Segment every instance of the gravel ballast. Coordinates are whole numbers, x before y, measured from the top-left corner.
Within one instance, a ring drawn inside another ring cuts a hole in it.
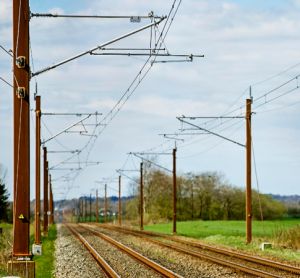
[[[72,277],[89,278],[96,277],[102,278],[106,277],[96,262],[89,253],[84,247],[70,232],[65,226],[58,224],[57,227],[57,238],[55,244],[55,266],[54,277],[59,278],[74,278]]]

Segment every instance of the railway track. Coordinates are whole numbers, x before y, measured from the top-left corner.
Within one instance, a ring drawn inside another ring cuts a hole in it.
[[[139,231],[128,228],[109,225],[98,225],[95,227],[100,227],[131,235],[140,237],[157,245],[172,249],[185,254],[210,261],[225,266],[230,267],[248,274],[260,277],[299,277],[300,273],[300,268],[293,266],[258,257],[252,256],[229,250],[218,248],[203,244],[191,242],[186,240],[177,238],[173,236],[170,236],[157,233],[143,231]]]
[[[121,243],[117,241],[106,235],[88,228],[85,226],[66,225],[76,238],[80,240],[86,248],[91,254],[103,270],[107,277],[121,277],[105,260],[85,237],[83,234],[82,230],[91,234],[95,237],[98,237],[112,245],[136,260],[138,262],[154,272],[158,273],[162,277],[178,277],[183,278],[174,272],[151,260],[139,253],[127,247]]]

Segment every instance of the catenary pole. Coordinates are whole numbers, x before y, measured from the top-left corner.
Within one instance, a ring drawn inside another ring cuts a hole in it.
[[[246,239],[247,243],[251,243],[252,239],[252,198],[251,179],[251,163],[252,159],[251,158],[251,109],[252,99],[246,99]],[[250,91],[251,93],[251,89],[250,87]]]
[[[30,204],[30,128],[29,124],[30,114],[29,81],[30,76],[29,61],[29,0],[13,0],[13,74],[14,78],[13,85],[13,127],[14,133],[13,137],[14,163],[13,177],[14,181],[13,216],[13,256],[20,257],[30,256],[29,246]]]
[[[84,211],[85,209],[84,216],[84,222],[88,221],[87,220],[87,196],[83,197],[85,198],[85,208]]]
[[[99,214],[98,199],[98,189],[96,189],[96,202],[95,209],[96,221],[98,224],[99,220]]]
[[[106,224],[107,220],[107,184],[105,184],[105,193],[104,208],[104,221]]]
[[[92,214],[92,195],[90,192],[89,205],[89,222],[91,222]]]
[[[119,198],[118,202],[119,200],[118,207],[118,218],[119,226],[123,225],[122,224],[122,214],[121,199],[121,175],[119,175]]]
[[[41,243],[41,229],[40,224],[41,226],[40,219],[40,178],[41,174],[40,171],[41,155],[40,151],[41,145],[40,146],[41,140],[40,141],[41,120],[41,97],[37,95],[35,99],[36,103],[36,140],[35,144],[36,150],[36,173],[35,190],[36,188],[35,197],[35,201],[36,199],[35,206],[35,244],[40,245]]]
[[[140,230],[144,230],[143,218],[144,210],[144,205],[143,198],[144,200],[143,191],[143,185],[144,187],[143,182],[144,184],[143,177],[143,162],[141,162],[140,165]]]
[[[176,153],[177,149],[175,147],[173,150],[173,234],[176,234],[177,230],[176,224],[177,206],[177,191],[176,168]]]
[[[47,235],[48,231],[48,169],[47,152],[47,148],[45,147],[43,148],[44,152],[44,198],[43,202],[44,206],[43,215],[43,231],[44,235]]]
[[[53,202],[52,187],[51,175],[49,175],[49,210],[50,214],[49,215],[49,219],[48,221],[50,226],[51,225],[53,224]]]

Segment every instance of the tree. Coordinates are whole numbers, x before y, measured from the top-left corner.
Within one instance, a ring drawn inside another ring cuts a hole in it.
[[[2,166],[0,164],[0,221],[7,221],[8,219],[8,205],[9,205],[8,201],[9,195],[6,188],[5,187],[5,183],[6,171],[4,171]]]

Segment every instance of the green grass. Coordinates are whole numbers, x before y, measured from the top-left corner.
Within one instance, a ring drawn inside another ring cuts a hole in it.
[[[262,255],[266,255],[270,257],[274,257],[289,260],[300,261],[300,251],[293,250],[288,248],[284,248],[277,242],[276,235],[278,231],[283,231],[295,227],[300,224],[300,219],[290,219],[292,220],[260,221],[253,221],[252,231],[253,239],[251,244],[245,244],[245,221],[195,221],[177,222],[177,233],[178,235],[200,239],[205,242],[217,245],[222,245],[236,249],[245,250],[255,254],[258,252]],[[172,222],[162,224],[150,225],[144,226],[145,230],[163,233],[171,234],[172,228]],[[260,251],[259,246],[262,241],[268,241],[273,243],[273,248],[265,251]]]
[[[57,234],[56,225],[53,225],[49,226],[48,236],[46,237],[42,237],[42,255],[40,256],[34,256],[33,259],[35,261],[36,265],[36,278],[49,278],[53,277],[54,263],[54,255],[55,247],[54,245]]]
[[[209,236],[215,235],[232,236],[245,236],[245,221],[203,221],[195,221],[177,222],[177,233],[180,235],[197,238],[205,238]],[[287,220],[265,221],[264,222],[258,221],[253,221],[253,227],[252,232],[254,237],[262,237],[269,238],[273,236],[276,229],[287,229],[295,226],[300,223],[300,220],[293,219],[291,220]],[[165,233],[171,233],[172,229],[172,222],[167,223],[145,226],[145,229],[148,230]]]
[[[2,228],[3,232],[1,236],[0,237],[0,277],[2,277],[8,275],[7,271],[7,266],[8,256],[10,253],[11,252],[11,248],[7,241],[12,242],[12,224],[4,223],[0,223],[0,227]]]
[[[49,278],[53,277],[52,273],[54,269],[54,244],[57,234],[55,225],[49,226],[48,237],[42,237],[42,256],[34,256],[33,259],[36,263],[36,278]],[[3,228],[3,234],[0,238],[0,278],[9,274],[6,272],[7,264],[7,259],[3,254],[8,251],[10,251],[10,248],[6,241],[7,238],[11,243],[12,237],[11,233],[12,231],[12,224],[0,223],[0,227]],[[31,247],[34,240],[33,230],[35,229],[32,224],[30,228],[31,237],[30,235],[31,243]]]

